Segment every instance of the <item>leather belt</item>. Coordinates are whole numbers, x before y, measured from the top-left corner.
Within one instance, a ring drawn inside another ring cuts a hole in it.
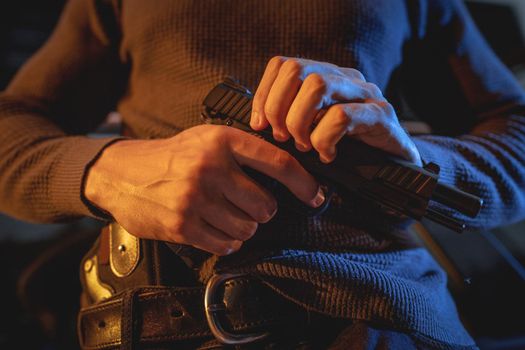
[[[78,327],[80,344],[83,349],[109,349],[117,347],[132,348],[134,344],[152,344],[208,337],[212,336],[204,306],[205,287],[155,287],[147,286],[122,293],[98,304],[84,308],[79,312]],[[224,284],[222,299],[225,307],[219,316],[221,325],[229,334],[246,334],[271,329],[283,324],[292,324],[298,327],[306,325],[309,318],[308,312],[278,295],[262,282],[256,279],[243,277],[230,280]]]

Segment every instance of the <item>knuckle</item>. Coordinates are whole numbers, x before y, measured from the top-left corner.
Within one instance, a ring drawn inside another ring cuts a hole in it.
[[[271,58],[268,63],[268,67],[273,66],[278,66],[285,62],[286,58],[282,56],[275,56]]]
[[[331,108],[332,118],[334,125],[335,126],[339,127],[343,126],[345,127],[349,124],[350,118],[346,110],[346,108],[342,105],[336,105]]]
[[[287,118],[285,122],[287,128],[290,133],[296,137],[301,136],[300,134],[302,130],[301,127],[301,123],[291,118]]]
[[[267,103],[264,107],[264,113],[268,120],[270,121],[274,121],[278,119],[279,113],[279,106],[272,104]]]
[[[307,76],[303,84],[310,90],[315,94],[319,94],[322,95],[326,94],[326,93],[328,89],[328,85],[326,79],[320,74],[316,73],[312,73]]]
[[[382,97],[382,93],[378,86],[372,83],[366,82],[363,83],[363,87],[365,92],[365,98],[378,98]]]
[[[292,170],[293,166],[293,159],[291,155],[286,152],[281,150],[277,150],[274,155],[273,163],[275,167],[284,173],[287,173]]]
[[[350,76],[354,77],[359,80],[364,81],[365,81],[365,77],[364,76],[359,70],[352,68],[348,68],[348,72]]]
[[[321,153],[325,153],[329,151],[331,149],[331,145],[329,141],[325,138],[322,138],[318,136],[313,136],[311,140],[312,145],[317,151]]]
[[[218,126],[220,127],[214,127],[209,129],[208,134],[209,132],[210,141],[213,142],[217,142],[222,143],[227,141],[228,135],[230,131],[230,128],[226,127]]]
[[[292,58],[287,60],[282,64],[282,69],[288,74],[292,75],[293,76],[301,76],[303,72],[304,68],[302,64],[298,59]]]
[[[392,117],[395,115],[395,111],[393,106],[389,103],[386,101],[380,101],[376,103],[378,104],[377,105],[381,110],[387,117]]]
[[[378,120],[374,122],[367,128],[370,130],[383,131],[387,129],[387,127],[383,121]]]

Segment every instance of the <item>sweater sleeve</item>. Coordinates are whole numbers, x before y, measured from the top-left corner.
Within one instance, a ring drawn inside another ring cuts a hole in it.
[[[109,1],[87,0],[69,0],[54,32],[43,47],[22,67],[4,92],[0,93],[0,128],[2,135],[0,142],[0,210],[14,217],[35,222],[59,222],[83,216],[96,216],[96,210],[90,207],[81,195],[83,179],[87,168],[107,145],[114,142],[117,138],[91,138],[83,135],[96,127],[115,106],[115,102],[123,89],[124,76],[117,49],[118,29],[114,6]]]
[[[431,124],[437,134],[413,137],[424,162],[434,162],[441,167],[440,181],[453,185],[478,196],[485,201],[478,218],[472,219],[450,212],[454,216],[466,222],[469,228],[489,228],[514,222],[525,218],[525,97],[524,92],[509,70],[503,65],[491,50],[475,26],[461,0],[421,0],[417,9],[419,19],[414,22],[413,50],[405,76],[405,85],[410,87],[407,96],[417,114]]]

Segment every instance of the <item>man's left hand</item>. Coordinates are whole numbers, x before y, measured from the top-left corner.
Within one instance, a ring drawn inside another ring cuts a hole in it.
[[[271,124],[275,140],[284,142],[292,136],[299,151],[307,151],[313,148],[319,152],[321,161],[328,163],[336,158],[336,145],[345,136],[354,137],[370,145],[420,165],[421,159],[417,148],[400,124],[393,107],[385,98],[377,86],[366,81],[364,76],[356,69],[340,67],[329,63],[303,59],[278,56],[270,59],[254,97],[250,126],[256,130],[262,130]]]

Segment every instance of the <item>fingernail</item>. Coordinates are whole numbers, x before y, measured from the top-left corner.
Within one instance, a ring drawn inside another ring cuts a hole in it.
[[[325,196],[324,192],[321,187],[320,185],[319,187],[315,198],[310,202],[312,206],[316,208],[323,204],[325,200]]]
[[[233,245],[232,250],[234,251],[238,251],[241,247],[243,245],[243,241],[239,240],[236,240]]]
[[[288,136],[281,132],[274,132],[274,138],[275,140],[283,142],[287,140],[288,138]]]
[[[326,164],[332,162],[334,159],[334,157],[329,158],[325,156],[320,154],[320,158],[321,162],[325,163]]]
[[[239,245],[236,240],[232,247],[230,247],[226,250],[225,255],[229,255],[234,253],[239,250],[241,245],[242,245],[242,241]]]
[[[263,221],[263,223],[267,223],[269,221],[274,217],[277,212],[278,208],[276,207],[272,213],[268,215],[265,221]]]
[[[303,152],[304,152],[308,151],[309,147],[301,143],[297,142],[295,144],[297,149]]]

